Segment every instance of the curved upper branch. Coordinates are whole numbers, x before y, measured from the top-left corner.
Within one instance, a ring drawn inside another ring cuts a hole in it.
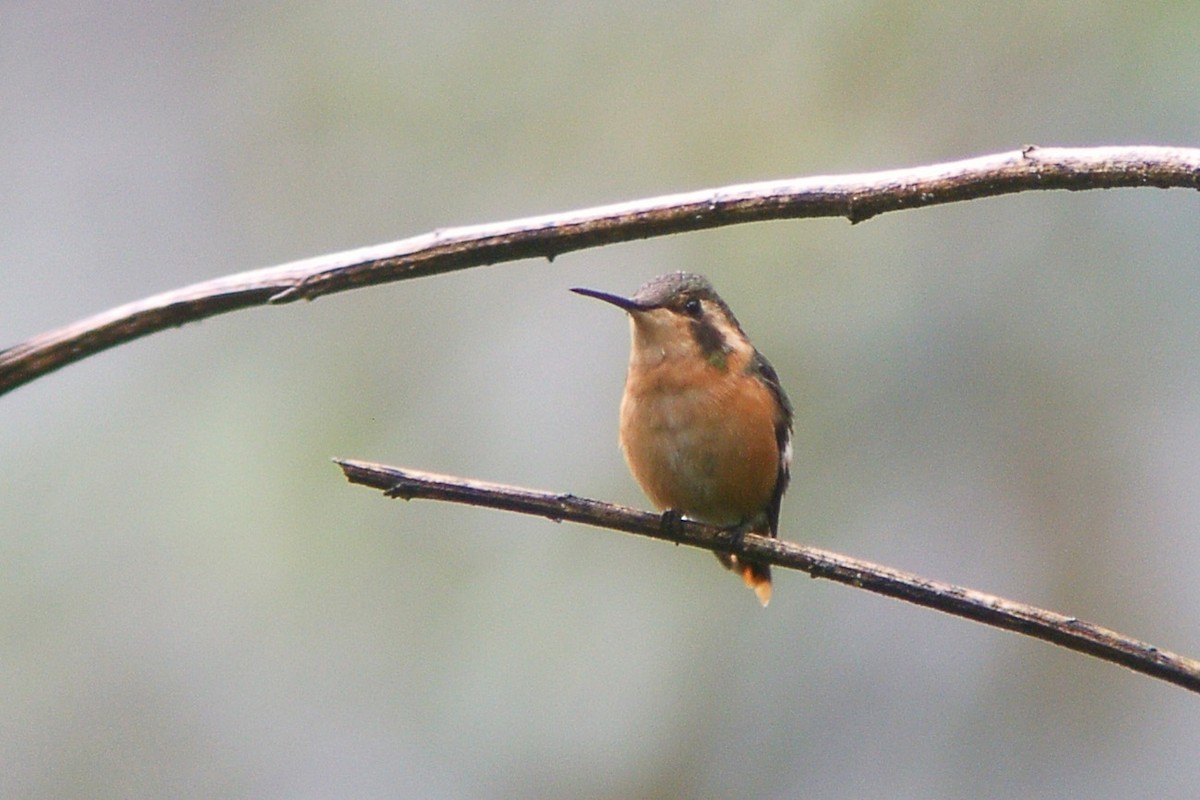
[[[530,257],[554,258],[558,254],[606,244],[769,219],[841,216],[857,223],[884,212],[1040,189],[1086,189],[1142,186],[1200,188],[1200,153],[1198,149],[1134,146],[1091,148],[1031,148],[955,162],[864,174],[802,178],[730,186],[499,223],[442,230],[404,240],[232,275],[149,297],[39,335],[0,352],[0,395],[74,361],[150,333],[245,307],[306,299],[354,288]]]

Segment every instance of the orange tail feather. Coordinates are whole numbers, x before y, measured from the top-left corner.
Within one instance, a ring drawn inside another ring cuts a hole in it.
[[[769,565],[740,560],[736,555],[724,553],[715,553],[718,560],[727,568],[741,576],[746,586],[754,591],[759,601],[764,608],[768,605],[772,595],[772,585]]]

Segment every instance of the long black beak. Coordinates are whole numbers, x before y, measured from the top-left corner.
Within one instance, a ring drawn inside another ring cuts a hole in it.
[[[569,291],[585,296],[594,298],[609,303],[629,312],[644,310],[641,304],[631,299],[595,290],[584,288],[573,288]]]

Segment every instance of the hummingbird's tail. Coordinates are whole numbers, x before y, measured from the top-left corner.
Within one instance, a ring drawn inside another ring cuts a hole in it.
[[[751,561],[730,553],[715,552],[714,554],[723,566],[741,576],[746,586],[753,590],[762,606],[766,607],[771,599],[772,591],[771,573],[769,565]]]

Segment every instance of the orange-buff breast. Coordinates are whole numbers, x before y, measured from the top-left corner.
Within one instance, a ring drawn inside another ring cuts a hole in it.
[[[741,369],[720,370],[702,359],[677,361],[673,360],[631,370],[621,408],[620,441],[632,474],[658,509],[676,509],[691,518],[714,525],[735,525],[764,511],[771,499],[778,478],[779,452],[775,434],[776,402],[768,387]]]

